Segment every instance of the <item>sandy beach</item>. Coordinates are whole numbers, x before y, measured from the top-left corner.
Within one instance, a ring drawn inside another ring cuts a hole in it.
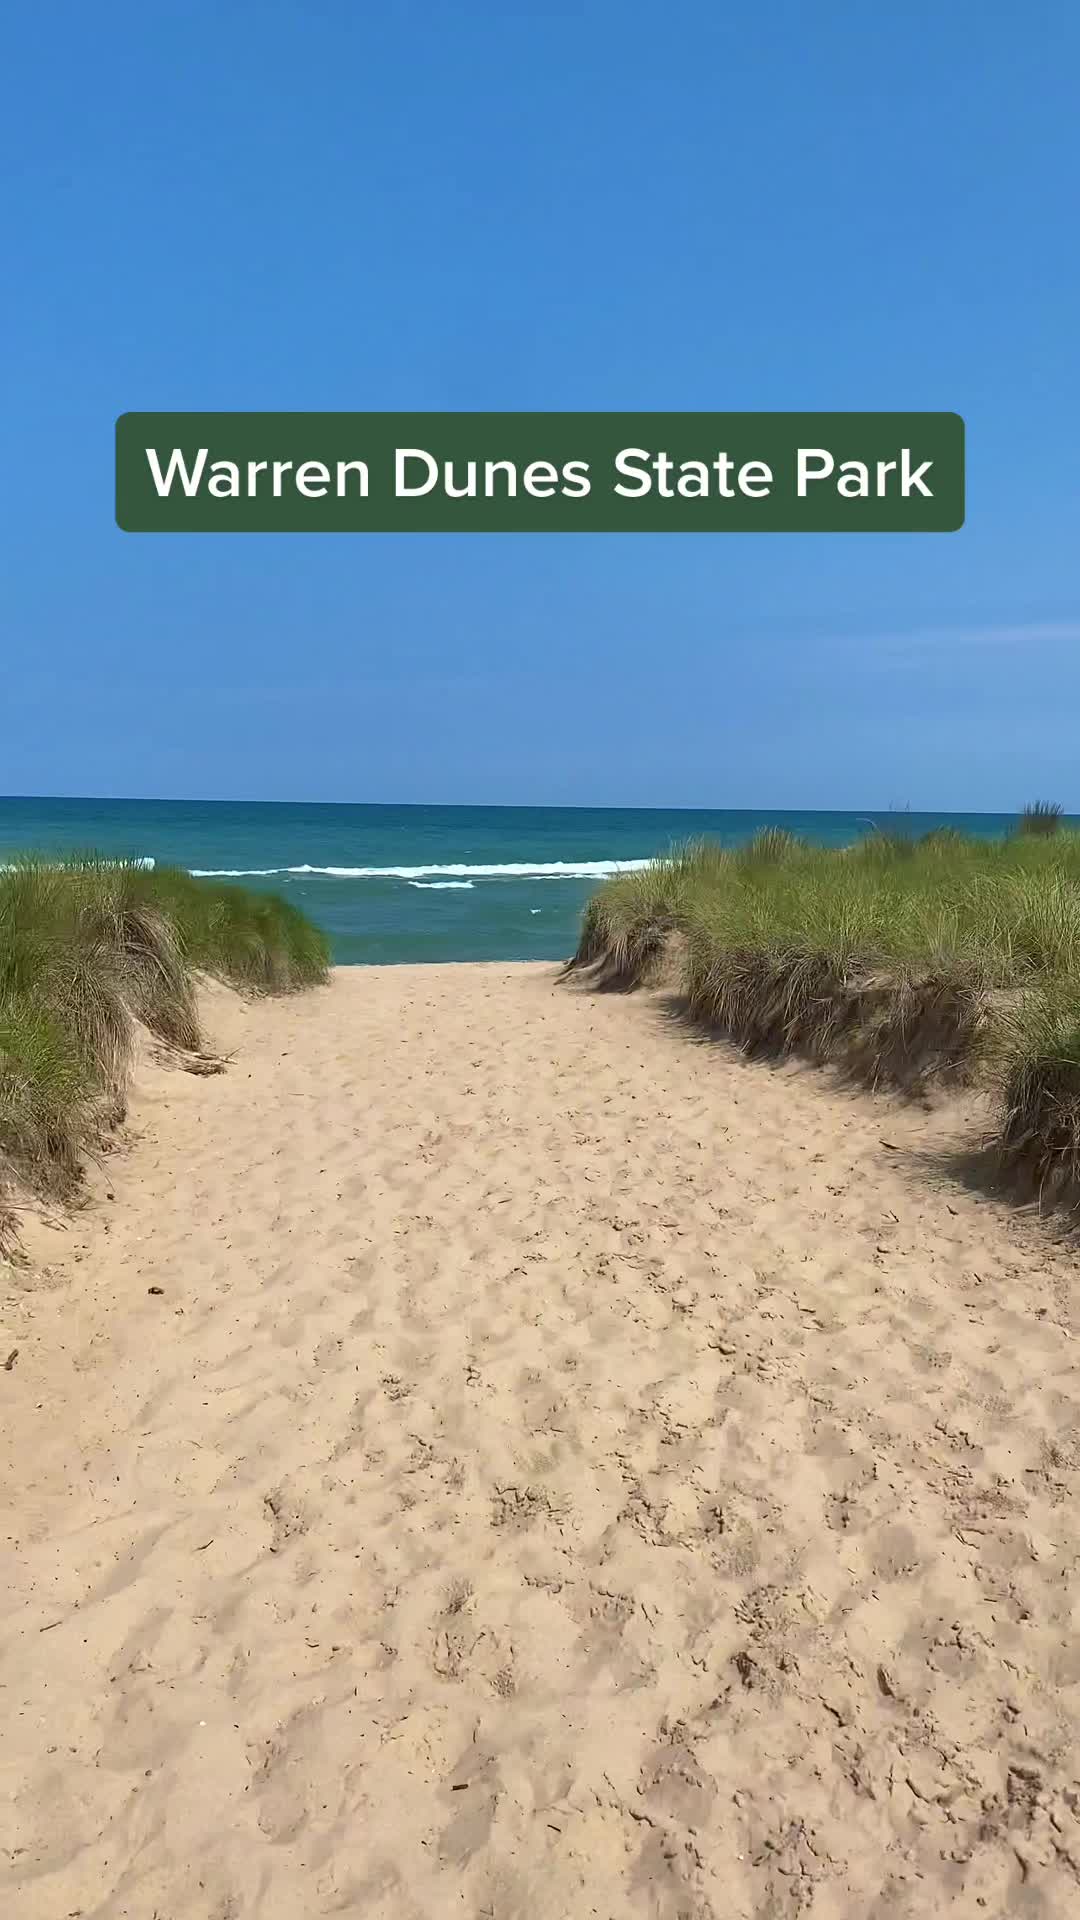
[[[537,965],[342,969],[329,988],[271,1003],[212,993],[207,1022],[228,1070],[202,1078],[145,1053],[124,1137],[92,1175],[84,1212],[26,1227],[31,1265],[2,1274],[0,1399],[6,1576],[0,1606],[3,1911],[19,1920],[302,1920],[327,1913],[376,1920],[771,1920],[1063,1914],[1080,1907],[1080,1639],[1076,1620],[1080,1430],[1075,1246],[948,1174],[949,1116],[836,1088],[821,1072],[760,1067],[686,1036],[655,996],[592,995]]]

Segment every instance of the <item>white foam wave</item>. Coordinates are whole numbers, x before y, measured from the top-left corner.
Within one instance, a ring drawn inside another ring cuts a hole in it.
[[[244,877],[315,876],[348,879],[380,879],[399,878],[415,884],[442,876],[444,885],[451,880],[463,881],[478,878],[503,879],[525,878],[530,879],[601,879],[623,872],[642,870],[652,864],[650,857],[626,860],[605,859],[589,861],[516,862],[486,864],[450,863],[411,866],[347,867],[304,864],[281,867],[253,869],[190,869],[195,877],[240,878]]]
[[[419,880],[410,880],[406,884],[419,890],[472,890],[474,884],[472,880],[423,881]]]

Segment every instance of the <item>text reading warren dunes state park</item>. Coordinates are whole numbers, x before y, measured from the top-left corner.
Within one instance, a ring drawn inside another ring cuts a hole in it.
[[[116,428],[116,517],[121,528],[134,532],[489,532],[954,531],[964,520],[964,424],[955,412],[927,413],[640,413],[634,414],[496,413],[126,413]]]

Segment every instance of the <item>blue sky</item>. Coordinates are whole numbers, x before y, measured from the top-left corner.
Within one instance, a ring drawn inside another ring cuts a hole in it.
[[[660,805],[1010,808],[1039,793],[1080,811],[1079,254],[1075,240],[1080,154],[1075,108],[1080,12],[1072,5],[867,0],[530,4],[115,0],[20,11],[7,23],[5,359],[3,792],[111,795]],[[112,423],[123,409],[958,409],[968,421],[968,524],[949,536],[131,536],[113,525]]]

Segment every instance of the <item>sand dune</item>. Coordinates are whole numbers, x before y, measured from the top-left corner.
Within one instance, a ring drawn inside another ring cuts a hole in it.
[[[37,1268],[9,1278],[0,1310],[0,1380],[7,1576],[1,1606],[3,1912],[21,1920],[304,1920],[323,1914],[422,1920],[694,1920],[1075,1914],[1080,1908],[1080,1636],[1076,1630],[1080,1432],[1075,1251],[929,1167],[945,1122],[830,1086],[820,1074],[747,1066],[674,1030],[657,1004],[555,987],[550,968],[500,967],[353,969],[308,997],[250,1006],[216,994],[211,1018],[230,1070],[211,1080],[145,1062],[127,1145],[106,1163],[85,1214],[31,1233]]]

